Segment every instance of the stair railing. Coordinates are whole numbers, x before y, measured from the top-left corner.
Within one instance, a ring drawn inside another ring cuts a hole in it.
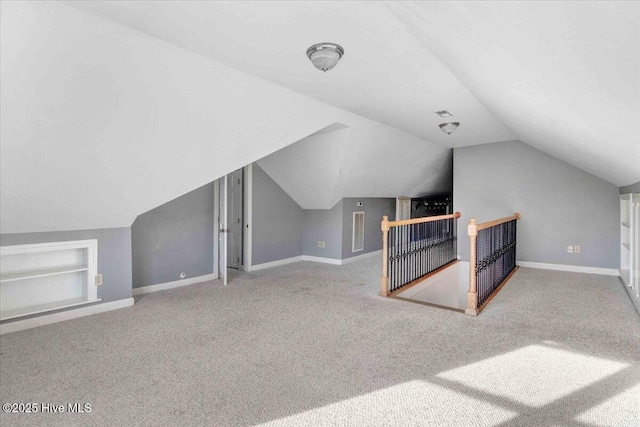
[[[457,212],[452,214],[396,221],[389,221],[388,216],[384,216],[381,225],[383,241],[381,289],[379,294],[386,297],[398,292],[402,288],[418,283],[432,273],[457,260],[457,219],[462,215]]]
[[[475,218],[471,218],[468,227],[468,233],[470,240],[470,270],[466,314],[477,315],[497,293],[513,274],[516,270],[517,221],[522,217],[518,212],[511,216],[477,224]]]

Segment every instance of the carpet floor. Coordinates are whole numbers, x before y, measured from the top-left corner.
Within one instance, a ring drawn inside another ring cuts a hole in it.
[[[34,403],[38,413],[0,413],[1,426],[251,426],[640,426],[640,320],[619,280],[614,277],[521,268],[477,318],[446,310],[378,297],[379,259],[371,258],[342,266],[304,262],[236,276],[226,288],[216,281],[138,296],[133,307],[0,336],[0,403]],[[90,404],[90,411],[70,413],[68,404]],[[64,412],[52,412],[62,404]]]

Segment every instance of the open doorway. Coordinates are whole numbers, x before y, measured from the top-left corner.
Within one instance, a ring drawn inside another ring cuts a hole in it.
[[[246,271],[251,271],[251,237],[249,220],[251,216],[251,191],[252,167],[250,165],[239,169],[217,180],[215,188],[215,214],[214,240],[215,244],[214,257],[215,274],[225,285]]]

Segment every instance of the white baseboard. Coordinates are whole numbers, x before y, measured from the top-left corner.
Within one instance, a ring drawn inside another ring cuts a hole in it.
[[[120,300],[82,307],[59,312],[21,320],[17,320],[0,325],[0,335],[19,331],[32,328],[87,316],[95,314],[132,306],[134,305],[134,298],[128,298]]]
[[[251,266],[250,271],[262,270],[268,268],[279,266],[301,261],[303,260],[303,256],[298,256],[285,259],[260,264]]]
[[[329,264],[336,265],[343,265],[371,257],[378,256],[382,255],[382,250],[379,250],[344,259],[338,259],[319,257],[303,255],[303,261],[310,261]]]
[[[200,276],[169,282],[153,285],[146,286],[142,287],[134,288],[132,292],[133,296],[170,289],[176,288],[189,285],[208,281],[216,279],[214,273],[206,275]]]
[[[382,254],[382,250],[379,250],[367,253],[348,258],[342,260],[342,264],[346,264],[363,259],[369,258],[370,257],[381,256]]]
[[[296,262],[305,261],[309,261],[334,265],[342,265],[363,259],[375,256],[379,256],[382,252],[382,249],[377,251],[371,252],[342,260],[330,258],[305,255],[275,261],[251,266],[250,271],[260,270],[273,267],[280,266]]]
[[[342,260],[338,259],[329,258],[303,255],[302,258],[303,261],[309,261],[328,264],[337,265],[342,265]]]
[[[567,265],[544,263],[521,261],[517,261],[516,264],[522,267],[538,269],[542,269],[583,273],[604,275],[619,276],[620,274],[619,270],[615,269],[590,267],[584,266]]]

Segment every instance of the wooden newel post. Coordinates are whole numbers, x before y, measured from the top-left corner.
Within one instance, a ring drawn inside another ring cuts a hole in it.
[[[381,289],[379,295],[385,297],[389,296],[390,292],[389,289],[388,266],[388,241],[389,223],[388,216],[384,215],[381,223],[381,227],[383,240],[382,257],[382,268]]]
[[[476,275],[475,271],[476,269],[476,244],[478,231],[477,229],[476,218],[471,218],[468,227],[468,233],[470,240],[470,255],[469,288],[467,302],[467,306],[465,313],[474,316],[478,314],[478,301]]]

